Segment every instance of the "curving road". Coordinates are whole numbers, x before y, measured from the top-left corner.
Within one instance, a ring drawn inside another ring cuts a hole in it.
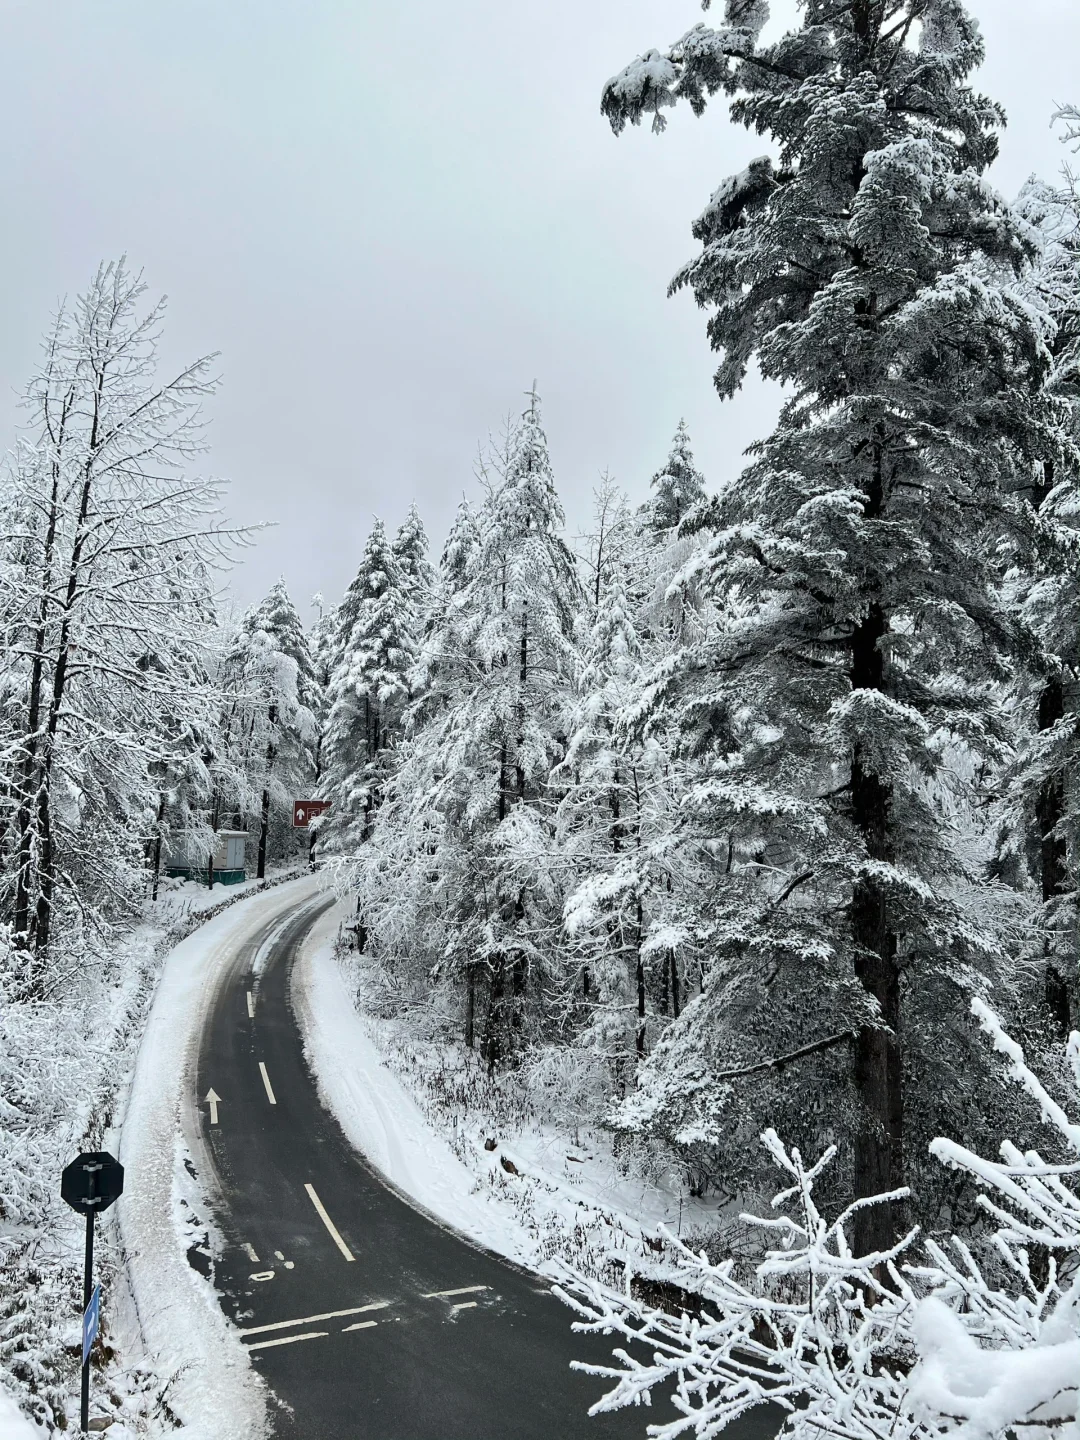
[[[329,901],[307,902],[284,922],[276,920],[239,950],[211,1013],[199,1056],[199,1102],[211,1089],[222,1098],[213,1124],[210,1106],[200,1103],[203,1131],[219,1182],[218,1218],[227,1243],[214,1275],[225,1311],[240,1329],[253,1362],[277,1398],[273,1431],[278,1440],[566,1440],[645,1436],[645,1424],[676,1416],[666,1403],[589,1419],[586,1409],[600,1395],[602,1382],[568,1369],[571,1359],[609,1360],[611,1344],[572,1334],[570,1312],[548,1292],[543,1281],[477,1248],[407,1205],[350,1147],[335,1121],[323,1108],[306,1065],[289,998],[289,972],[300,942]],[[764,1440],[775,1428],[765,1419],[745,1424],[734,1440]],[[252,968],[263,950],[262,974],[253,979]]]

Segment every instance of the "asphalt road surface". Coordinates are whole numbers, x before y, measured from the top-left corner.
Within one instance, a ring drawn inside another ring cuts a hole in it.
[[[224,1306],[279,1403],[272,1409],[277,1440],[565,1440],[644,1437],[646,1424],[676,1417],[668,1402],[591,1418],[585,1412],[603,1391],[603,1381],[569,1369],[573,1358],[608,1362],[614,1340],[575,1335],[570,1312],[542,1282],[441,1227],[406,1203],[358,1156],[321,1103],[305,1060],[289,997],[289,975],[297,946],[321,911],[309,901],[284,922],[277,920],[238,951],[203,1036],[198,1078],[201,1120],[220,1184],[218,1218],[228,1246],[214,1273]],[[774,1428],[764,1414],[736,1427],[731,1440],[766,1440]],[[205,1098],[211,1087],[221,1098],[215,1125]],[[261,949],[265,952],[260,976],[253,978],[252,967]]]

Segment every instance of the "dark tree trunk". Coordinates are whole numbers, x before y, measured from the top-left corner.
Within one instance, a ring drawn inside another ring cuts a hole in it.
[[[257,879],[261,880],[265,878],[265,873],[267,853],[269,816],[270,812],[270,792],[268,787],[263,790],[262,799],[259,842],[257,856]]]
[[[505,958],[499,954],[494,964],[490,981],[488,1010],[485,1025],[485,1032],[481,1049],[486,1061],[489,1075],[493,1074],[498,1062],[502,1057],[502,1035],[505,992]]]
[[[512,1008],[511,1021],[513,1029],[518,1032],[523,1030],[528,973],[528,959],[518,952],[513,961],[511,968],[511,978]]]
[[[677,958],[675,952],[670,951],[670,960],[671,988],[673,1019],[679,1019],[681,1007],[680,998],[680,984]]]
[[[1065,797],[1064,776],[1059,772],[1047,777],[1037,797],[1035,813],[1039,831],[1041,887],[1044,904],[1066,893],[1069,888],[1066,839],[1058,830],[1064,816]],[[1054,1034],[1061,1040],[1067,1039],[1071,1028],[1071,1011],[1068,979],[1054,950],[1053,938],[1047,935],[1044,991],[1046,1012]],[[1040,697],[1037,726],[1041,732],[1051,729],[1066,714],[1063,684],[1059,676],[1047,683]]]
[[[644,967],[642,959],[639,952],[636,963],[637,1013],[637,1022],[635,1036],[635,1047],[638,1055],[643,1056],[645,1052],[646,1024],[646,993]]]
[[[524,753],[525,697],[528,672],[528,618],[526,604],[523,608],[519,662],[519,683],[521,688],[519,702],[516,771],[517,796],[519,803],[525,803],[526,777],[523,763]]]
[[[900,994],[896,935],[891,926],[884,889],[876,879],[863,875],[855,885],[851,907],[854,974],[879,1004],[881,1026],[861,1026],[855,1042],[855,1079],[863,1111],[855,1142],[854,1187],[858,1198],[898,1188],[904,1184],[902,1056],[900,1030]],[[891,788],[863,764],[862,748],[857,744],[851,761],[851,814],[870,860],[891,860],[889,828]],[[853,634],[851,682],[853,689],[884,690],[882,642],[888,626],[881,606],[875,601]],[[856,1254],[882,1250],[893,1244],[900,1220],[897,1206],[881,1205],[857,1211],[854,1225]]]
[[[276,746],[274,736],[274,728],[277,722],[277,705],[271,702],[268,712],[270,732],[266,755],[266,772],[267,780],[262,797],[260,833],[257,862],[257,879],[261,880],[265,878],[268,840],[268,830],[271,798],[269,782],[276,756]]]
[[[75,525],[53,675],[53,685],[41,756],[41,770],[37,793],[39,840],[38,881],[34,944],[37,954],[43,954],[49,945],[55,884],[56,864],[51,825],[51,776],[67,679],[67,670],[70,653],[72,621],[83,578],[83,554],[89,533],[87,524],[95,476],[94,465],[99,444],[101,408],[105,371],[100,369],[97,374],[87,458],[83,465],[79,505]]]
[[[643,1056],[645,1052],[646,1026],[646,994],[644,966],[641,953],[641,946],[643,923],[643,908],[640,899],[637,904],[636,927],[636,970],[635,974],[637,993],[637,1022],[635,1038],[635,1045],[638,1056]]]
[[[466,972],[467,991],[466,996],[465,1041],[466,1047],[473,1050],[475,1041],[475,966],[469,965]]]
[[[18,947],[29,945],[29,911],[32,853],[31,825],[38,766],[39,730],[44,684],[44,652],[47,639],[49,597],[52,590],[59,506],[59,465],[54,462],[51,467],[51,482],[40,581],[41,590],[28,692],[27,730],[18,785],[16,894],[13,917],[13,940]],[[58,450],[63,444],[69,405],[65,401],[60,420],[57,441]]]
[[[165,792],[160,792],[156,821],[156,832],[154,841],[153,860],[152,901],[156,901],[158,897],[162,850],[162,827],[165,808]]]

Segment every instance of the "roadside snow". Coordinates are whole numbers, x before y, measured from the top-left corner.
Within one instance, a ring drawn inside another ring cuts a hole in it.
[[[293,997],[307,1056],[323,1099],[353,1144],[406,1198],[444,1223],[511,1260],[556,1278],[567,1263],[603,1279],[617,1279],[613,1263],[629,1255],[663,1272],[665,1243],[655,1237],[655,1226],[666,1221],[672,1229],[703,1229],[716,1218],[715,1208],[681,1197],[677,1185],[647,1180],[621,1168],[607,1136],[562,1127],[523,1115],[496,1123],[482,1105],[474,1104],[470,1085],[480,1071],[474,1054],[396,1037],[392,1025],[358,1012],[354,961],[335,954],[335,942],[345,910],[336,906],[310,931],[293,973]]]
[[[230,906],[174,948],[166,961],[144,1033],[123,1121],[120,1156],[126,1168],[126,1191],[116,1208],[132,1295],[147,1353],[156,1372],[168,1381],[168,1403],[186,1440],[255,1440],[267,1430],[265,1392],[240,1342],[223,1315],[212,1287],[187,1262],[197,1188],[188,1156],[200,1152],[199,1128],[193,1107],[198,1041],[215,989],[237,949],[254,931],[318,893],[318,881],[308,874]]]
[[[41,1440],[43,1432],[33,1425],[24,1417],[13,1399],[4,1392],[0,1390],[0,1440]]]
[[[340,904],[326,913],[308,935],[293,971],[293,999],[303,1038],[306,1058],[317,1080],[320,1098],[338,1121],[350,1142],[408,1199],[469,1238],[517,1262],[534,1266],[538,1258],[533,1240],[512,1215],[504,1213],[481,1192],[477,1180],[430,1125],[401,1081],[386,1067],[356,1012],[354,1000],[332,951],[344,910]]]

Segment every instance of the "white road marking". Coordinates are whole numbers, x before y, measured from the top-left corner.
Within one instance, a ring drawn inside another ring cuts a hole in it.
[[[274,1250],[275,1257],[279,1260],[284,1261],[284,1257],[283,1253],[279,1250]]]
[[[242,1247],[250,1260],[255,1263],[259,1263],[259,1257],[250,1243],[245,1242]]]
[[[211,1087],[207,1094],[206,1098],[210,1111],[210,1125],[218,1125],[218,1106],[221,1102],[221,1099]]]
[[[443,1298],[489,1290],[487,1285],[473,1285],[464,1287],[436,1292],[428,1292],[422,1295],[422,1298]]]
[[[475,1301],[469,1301],[456,1304],[451,1307],[451,1313],[453,1314],[469,1308],[476,1308],[479,1303]]]
[[[331,1220],[316,1192],[310,1183],[306,1183],[305,1188],[316,1210],[328,1231],[347,1262],[353,1262],[355,1258]]]
[[[302,1334],[253,1343],[246,1348],[251,1351],[294,1343],[315,1338],[327,1338],[330,1332],[307,1332]]]
[[[272,1269],[267,1271],[252,1273],[248,1278],[258,1282],[273,1280],[275,1273]]]
[[[254,1004],[252,992],[248,990],[247,995],[247,1007],[249,1018],[254,1019]]]
[[[379,1323],[375,1321],[364,1321],[352,1324],[343,1328],[342,1333],[346,1333],[374,1327]]]
[[[268,1099],[271,1105],[276,1105],[276,1101],[267,1072],[264,1062],[259,1061],[259,1067]]]
[[[388,1308],[391,1302],[374,1302],[362,1306],[329,1312],[239,1330],[240,1336],[259,1334],[306,1324],[319,1323],[334,1318],[341,1318]]]

